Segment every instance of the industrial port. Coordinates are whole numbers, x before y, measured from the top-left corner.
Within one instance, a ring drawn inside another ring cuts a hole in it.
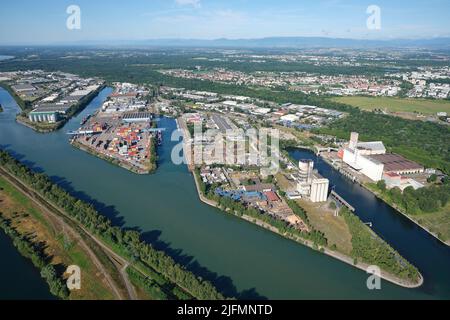
[[[145,99],[146,91],[136,86],[125,84],[116,84],[116,90],[95,114],[89,115],[82,119],[80,128],[76,131],[67,133],[72,136],[71,141],[72,145],[138,174],[145,174],[153,172],[156,168],[156,146],[162,144],[162,128],[157,128],[157,120],[150,110],[150,106]]]

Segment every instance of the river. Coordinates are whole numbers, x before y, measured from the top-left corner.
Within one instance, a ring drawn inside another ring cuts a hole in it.
[[[174,165],[170,159],[172,149],[175,143],[170,141],[171,132],[177,128],[174,119],[162,118],[159,127],[165,127],[163,146],[159,148],[160,165],[156,174],[144,176],[136,175],[69,146],[66,132],[77,129],[82,118],[98,109],[112,89],[102,91],[81,114],[69,121],[62,130],[48,134],[39,134],[14,122],[14,116],[19,110],[17,105],[7,92],[0,88],[0,101],[5,110],[0,116],[0,145],[13,153],[19,159],[51,176],[53,180],[75,195],[93,203],[98,210],[122,226],[140,230],[145,240],[165,251],[203,277],[212,281],[224,293],[238,298],[303,299],[410,299],[426,298],[450,299],[450,284],[448,272],[450,268],[450,249],[443,246],[372,196],[346,180],[339,178],[325,163],[319,162],[319,168],[324,175],[336,175],[335,183],[341,186],[335,190],[347,197],[340,189],[356,192],[354,198],[348,200],[356,207],[361,217],[375,223],[374,228],[398,250],[420,268],[425,277],[425,285],[417,289],[406,289],[384,282],[380,291],[369,291],[366,286],[367,275],[360,270],[298,244],[199,202],[192,176],[184,165],[180,166]],[[314,155],[297,151],[292,154],[300,158]]]

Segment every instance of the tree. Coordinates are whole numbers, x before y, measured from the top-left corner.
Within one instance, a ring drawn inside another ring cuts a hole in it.
[[[386,187],[386,182],[383,180],[381,180],[377,182],[377,186],[382,192],[386,191],[387,185]]]
[[[435,183],[437,180],[437,176],[436,174],[432,174],[427,180],[428,183]]]

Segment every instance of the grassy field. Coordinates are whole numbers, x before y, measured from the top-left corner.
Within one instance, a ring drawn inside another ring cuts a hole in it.
[[[334,217],[334,211],[329,209],[328,203],[323,203],[315,204],[305,200],[297,200],[299,205],[306,210],[309,221],[315,229],[324,233],[328,241],[328,246],[331,247],[336,244],[337,251],[349,256],[351,255],[352,249],[352,242],[351,244],[352,237],[349,229],[343,217]]]
[[[426,214],[417,215],[412,217],[413,219],[417,220],[420,224],[439,236],[439,238],[445,242],[450,243],[450,202],[446,207],[441,209],[439,212]]]
[[[403,213],[413,220],[418,224],[428,230],[435,235],[441,240],[449,245],[450,245],[450,203],[448,203],[446,207],[441,208],[438,212],[426,213],[412,215]],[[388,197],[385,193],[381,193],[380,191],[374,183],[369,183],[365,186],[373,191],[373,192],[387,203],[395,207],[390,197]],[[402,209],[397,208],[398,212]]]
[[[82,270],[82,288],[78,291],[72,291],[70,295],[70,299],[74,300],[83,299],[113,299],[114,297],[98,269],[92,262],[83,248],[53,221],[46,219],[39,208],[25,196],[4,179],[0,177],[0,191],[1,215],[12,221],[12,225],[20,234],[30,237],[33,242],[44,244],[46,256],[51,257],[51,265],[68,267],[66,266],[74,264],[80,266]]]
[[[388,112],[397,112],[422,113],[428,115],[435,115],[439,112],[446,112],[450,115],[450,101],[442,100],[411,99],[402,98],[380,97],[339,97],[332,100],[347,104],[369,111],[376,109],[380,109],[385,110],[386,108]]]

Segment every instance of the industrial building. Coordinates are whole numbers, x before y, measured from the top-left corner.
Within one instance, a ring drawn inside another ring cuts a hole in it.
[[[328,197],[329,185],[329,180],[320,176],[318,172],[314,170],[314,162],[310,160],[300,160],[299,165],[299,181],[297,187],[297,192],[304,197],[308,197],[313,202],[323,202],[327,201]]]
[[[310,199],[313,203],[320,202],[326,202],[328,198],[329,182],[329,180],[325,178],[319,178],[315,177],[317,178],[313,178],[311,186]]]
[[[382,163],[370,157],[376,155],[382,155],[386,153],[386,149],[381,141],[371,142],[359,143],[359,134],[354,132],[351,135],[349,146],[343,150],[343,161],[355,170],[360,172],[374,181],[381,181],[383,174],[384,166]]]
[[[340,154],[344,162],[345,163],[355,170],[363,174],[372,180],[377,182],[385,178],[390,179],[392,175],[386,175],[387,173],[391,173],[399,175],[404,175],[422,173],[426,170],[424,167],[397,154],[387,154],[386,149],[381,141],[369,142],[358,142],[359,134],[353,132],[348,146]]]
[[[68,110],[71,106],[67,104],[42,104],[29,113],[28,117],[31,122],[43,122],[54,123],[60,120],[60,115],[66,114]]]
[[[425,169],[424,167],[397,154],[385,154],[381,155],[375,155],[371,156],[371,159],[379,162],[384,165],[384,172],[391,173],[395,173],[401,175],[415,174],[420,173],[424,173]]]
[[[149,112],[128,112],[123,115],[122,120],[127,123],[140,122],[150,122],[152,118],[152,114]]]
[[[29,120],[32,122],[42,122],[55,123],[60,120],[59,119],[59,115],[57,112],[53,111],[45,111],[33,110],[33,111],[29,113]]]

